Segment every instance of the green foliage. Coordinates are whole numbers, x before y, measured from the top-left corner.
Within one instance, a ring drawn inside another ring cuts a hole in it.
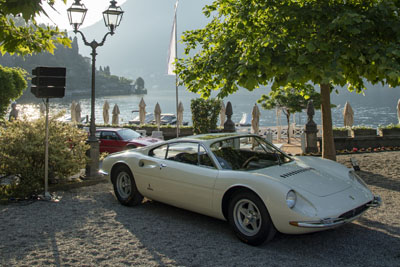
[[[0,186],[0,198],[9,197],[16,197],[23,198],[38,192],[44,188],[45,144],[45,119],[43,118],[34,121],[20,120],[12,122],[7,122],[4,128],[0,128],[0,174],[9,175],[17,175],[18,181],[9,186]],[[53,178],[64,179],[79,172],[87,163],[86,151],[89,147],[86,143],[87,133],[69,124],[62,123],[52,118],[49,124],[49,178]]]
[[[216,0],[202,10],[212,21],[202,29],[184,32],[183,41],[186,45],[185,52],[188,57],[179,59],[176,63],[176,73],[189,91],[201,94],[205,98],[210,96],[212,90],[218,90],[218,97],[224,97],[237,91],[240,86],[252,91],[260,86],[271,84],[273,90],[293,83],[321,85],[321,97],[323,129],[322,139],[323,157],[335,160],[335,152],[332,133],[332,121],[330,109],[330,96],[325,90],[332,86],[347,86],[350,91],[362,92],[365,88],[364,82],[388,84],[393,87],[400,85],[400,50],[398,37],[400,33],[400,3],[396,0],[345,0],[318,1],[314,0],[266,0],[262,1],[242,0]]]
[[[201,134],[208,133],[211,131],[216,129],[217,127],[218,116],[220,111],[221,105],[221,101],[216,99],[207,99],[200,98],[196,99],[191,99],[191,107],[193,127],[195,134]]]
[[[351,129],[354,130],[367,130],[374,129],[373,127],[362,125],[358,125],[356,126],[352,126]]]
[[[300,84],[288,84],[288,85],[271,91],[268,96],[263,94],[258,101],[264,109],[273,109],[277,107],[282,108],[283,112],[287,115],[293,114],[297,112],[300,112],[307,107],[308,100],[313,100],[314,106],[316,109],[320,108],[320,93],[316,92],[313,86],[308,84],[304,85]]]
[[[66,33],[60,32],[58,28],[40,27],[36,24],[35,17],[41,13],[47,15],[42,8],[43,0],[32,0],[10,1],[0,0],[0,10],[1,14],[0,19],[0,51],[3,55],[6,53],[24,55],[46,51],[53,53],[56,44],[60,44],[70,46],[71,40],[66,37]],[[54,5],[54,0],[47,1],[50,5]],[[61,0],[65,3],[66,3],[66,0]]]
[[[333,131],[337,131],[346,132],[350,129],[347,127],[333,127]]]
[[[396,1],[367,0],[369,1],[349,0],[316,1],[312,0],[251,1],[233,0],[215,0],[212,4],[204,8],[204,14],[212,18],[211,22],[202,29],[184,32],[183,41],[186,45],[185,52],[190,57],[178,59],[177,72],[182,83],[186,85],[189,91],[199,93],[206,97],[210,96],[210,90],[219,90],[219,96],[223,96],[236,92],[239,86],[252,90],[262,85],[272,84],[273,90],[291,83],[333,84],[343,86],[348,85],[349,90],[360,92],[365,89],[364,82],[368,81],[374,84],[381,82],[394,87],[400,85],[400,51],[398,38],[400,31],[400,4]]]
[[[27,84],[24,77],[27,73],[23,70],[14,68],[9,68],[0,66],[0,118],[3,118],[11,101],[16,99],[21,96],[24,89],[26,88]]]
[[[400,129],[400,124],[391,124],[387,125],[381,125],[377,128],[380,129]]]

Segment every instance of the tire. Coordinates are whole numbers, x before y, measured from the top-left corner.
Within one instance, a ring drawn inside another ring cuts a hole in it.
[[[243,242],[254,246],[261,245],[266,241],[270,241],[275,235],[276,231],[266,207],[261,199],[253,192],[242,190],[235,194],[230,200],[228,212],[228,218],[230,225],[238,238]]]
[[[116,167],[118,168],[113,172],[112,180],[115,194],[118,200],[122,205],[129,206],[135,206],[141,203],[143,199],[143,197],[137,189],[134,178],[129,168],[124,165]]]

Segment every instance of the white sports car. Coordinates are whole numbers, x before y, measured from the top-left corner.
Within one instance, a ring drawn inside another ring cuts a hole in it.
[[[251,245],[258,245],[273,238],[276,230],[288,234],[298,234],[324,230],[336,227],[357,219],[370,207],[380,206],[380,198],[373,195],[366,185],[355,172],[336,162],[315,157],[291,157],[257,135],[229,133],[199,135],[175,139],[154,145],[130,150],[110,155],[103,161],[101,173],[111,178],[117,199],[124,205],[133,206],[141,203],[144,197],[185,209],[228,221],[239,239]]]

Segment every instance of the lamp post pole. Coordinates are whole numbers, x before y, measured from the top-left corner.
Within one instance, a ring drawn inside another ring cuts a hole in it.
[[[86,167],[86,177],[94,178],[98,176],[99,162],[99,142],[96,137],[95,112],[95,89],[96,59],[97,54],[96,49],[104,44],[108,35],[113,35],[116,28],[120,24],[123,13],[124,13],[120,7],[116,6],[117,2],[114,0],[110,1],[111,4],[107,10],[103,12],[104,21],[109,30],[104,36],[100,43],[94,40],[89,43],[82,32],[78,30],[78,29],[83,22],[85,18],[87,10],[85,6],[79,2],[82,0],[75,0],[71,7],[67,10],[70,23],[74,28],[74,32],[75,34],[79,33],[82,37],[84,44],[92,48],[92,67],[91,90],[91,107],[90,130],[90,134],[88,140],[90,147],[88,154],[90,162]]]
[[[95,135],[96,131],[95,116],[95,85],[96,63],[96,57],[97,53],[96,49],[101,46],[103,46],[105,42],[107,37],[112,32],[108,32],[100,43],[94,40],[89,43],[86,39],[84,35],[81,31],[76,30],[75,33],[79,33],[82,37],[84,44],[92,48],[91,57],[92,55],[92,66],[91,89],[91,106],[90,129],[90,134],[88,140],[89,146],[90,144],[89,156],[91,160],[89,164],[86,169],[86,176],[94,178],[98,175],[99,163],[99,142]]]

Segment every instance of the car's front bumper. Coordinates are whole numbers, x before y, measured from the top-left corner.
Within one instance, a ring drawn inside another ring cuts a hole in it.
[[[381,204],[381,198],[378,196],[374,196],[373,200],[361,206],[351,210],[343,214],[337,218],[328,218],[315,221],[290,221],[289,224],[293,226],[307,228],[321,228],[319,229],[328,228],[333,228],[350,222],[356,219],[362,215],[368,208],[373,207],[379,207]]]

